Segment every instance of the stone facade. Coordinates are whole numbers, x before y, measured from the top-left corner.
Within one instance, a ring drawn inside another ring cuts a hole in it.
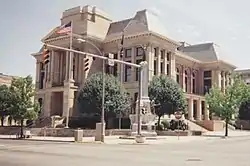
[[[236,67],[218,58],[218,46],[213,43],[207,43],[195,45],[189,45],[183,42],[178,42],[168,38],[168,34],[161,24],[162,22],[157,15],[147,10],[138,11],[133,18],[114,22],[102,11],[95,7],[87,6],[69,9],[63,12],[61,20],[62,25],[72,20],[73,26],[73,48],[77,50],[100,55],[100,52],[109,53],[113,53],[115,58],[134,63],[141,63],[143,56],[143,50],[145,51],[146,59],[149,65],[149,82],[154,75],[167,75],[177,81],[183,89],[188,103],[188,119],[193,120],[209,120],[209,111],[205,105],[205,100],[204,95],[213,84],[217,84],[224,91],[227,85],[231,84],[230,74]],[[43,47],[39,52],[32,54],[36,59],[36,97],[39,101],[43,109],[43,116],[47,117],[53,115],[68,116],[77,116],[75,104],[75,99],[77,92],[87,78],[93,73],[101,71],[102,67],[102,61],[98,59],[93,59],[89,57],[76,54],[71,59],[69,52],[54,49],[50,50],[50,62],[45,67],[42,63],[42,53]],[[119,78],[126,88],[135,102],[138,95],[138,73],[136,68],[117,64],[113,67],[106,67],[106,72],[112,73]],[[70,47],[70,35],[59,35],[55,33],[60,26],[54,29],[43,38],[42,42],[63,47]],[[122,34],[124,34],[124,55],[120,56]],[[78,38],[83,38],[89,42],[83,43],[79,42]],[[86,59],[90,60],[86,67]],[[135,113],[132,109],[131,113]]]

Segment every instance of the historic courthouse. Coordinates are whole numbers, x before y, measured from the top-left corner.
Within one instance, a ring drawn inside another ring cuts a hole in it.
[[[72,45],[73,49],[91,53],[98,54],[102,51],[105,53],[113,53],[115,58],[122,59],[125,61],[139,64],[142,60],[143,56],[143,49],[145,49],[146,55],[146,59],[149,65],[149,81],[153,78],[151,76],[164,74],[170,76],[178,82],[185,92],[185,95],[188,102],[188,119],[193,120],[209,120],[209,111],[205,106],[205,101],[204,94],[211,88],[213,84],[217,84],[223,91],[230,83],[230,73],[237,67],[220,59],[219,47],[213,43],[206,43],[194,45],[181,42],[168,38],[168,34],[162,24],[164,20],[160,20],[158,16],[150,11],[146,10],[136,11],[134,17],[116,22],[113,22],[107,14],[95,7],[89,6],[71,8],[63,12],[61,19],[61,25],[57,26],[43,38],[42,42],[68,48],[70,47],[70,36],[66,34],[57,34],[56,32],[60,26],[72,21],[73,34],[73,41]],[[42,105],[43,112],[43,116],[48,117],[54,115],[67,116],[68,112],[70,116],[77,116],[75,105],[75,98],[78,90],[83,84],[86,78],[96,72],[102,71],[102,60],[95,59],[74,54],[73,58],[69,58],[69,52],[54,49],[50,51],[50,62],[45,67],[41,62],[43,47],[39,52],[32,54],[36,59],[36,86],[37,98]],[[111,72],[121,80],[135,102],[138,95],[138,75],[137,69],[127,66],[121,66],[116,64],[114,67],[106,67],[107,72]],[[121,41],[124,32],[124,56],[120,57]],[[79,42],[78,38],[82,38],[89,42]]]

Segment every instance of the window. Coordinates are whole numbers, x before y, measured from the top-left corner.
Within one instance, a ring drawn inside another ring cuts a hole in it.
[[[188,92],[188,73],[189,72],[185,71],[185,92]]]
[[[77,79],[75,78],[76,76],[76,56],[73,56],[73,79]]]
[[[170,61],[171,59],[171,53],[169,52],[167,52],[167,61]]]
[[[142,47],[137,47],[136,50],[136,56],[143,56],[144,55],[144,51]]]
[[[164,59],[165,50],[161,50],[161,59]]]
[[[157,48],[154,48],[154,56],[157,57]]]
[[[167,75],[170,75],[170,66],[171,65],[167,64]]]
[[[196,74],[194,72],[192,75],[192,93],[196,93]]]
[[[164,65],[162,61],[160,65],[161,70],[161,74],[164,74]]]
[[[126,82],[130,82],[132,79],[132,72],[131,74],[132,70],[131,72],[131,66],[125,65],[125,77],[124,81]],[[129,62],[131,63],[131,61],[126,61]]]
[[[157,66],[155,65],[157,65],[157,61],[155,59],[154,62],[154,75],[156,75],[156,70]]]
[[[176,81],[179,85],[180,81],[180,74],[179,76],[180,72],[179,74],[179,70],[180,69],[176,68]]]
[[[136,81],[140,80],[139,79],[140,73],[139,74],[139,70],[140,69],[136,68]],[[142,62],[142,59],[138,60],[136,60],[136,64],[140,64],[138,63]]]
[[[204,78],[212,77],[212,72],[210,71],[204,71]]]
[[[209,93],[209,91],[212,86],[212,84],[211,79],[205,79],[204,82],[204,94]]]
[[[132,49],[131,48],[129,49],[125,49],[125,56],[126,58],[131,57],[132,53]]]

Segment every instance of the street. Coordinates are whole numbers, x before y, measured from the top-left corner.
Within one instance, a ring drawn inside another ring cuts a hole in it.
[[[249,165],[250,160],[249,156],[250,152],[249,146],[250,142],[250,137],[244,137],[240,138],[218,139],[211,140],[195,141],[177,144],[177,143],[172,144],[168,143],[161,145],[134,145],[125,144],[115,145],[87,143],[78,144],[74,143],[59,143],[35,141],[0,140],[0,165],[3,166],[56,166],[80,166],[84,165],[99,166],[117,165],[124,166],[130,165],[145,166],[160,165],[183,166],[183,165],[202,166],[220,165],[224,166],[245,166]]]

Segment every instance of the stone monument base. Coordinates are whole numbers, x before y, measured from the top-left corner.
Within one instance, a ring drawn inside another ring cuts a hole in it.
[[[147,137],[156,137],[157,135],[156,130],[155,132],[154,126],[147,124],[142,124],[141,127],[142,128],[141,131],[141,135]],[[133,125],[132,123],[132,129],[130,133],[129,132],[129,136],[135,136],[137,135],[137,131],[138,125],[134,123]]]

